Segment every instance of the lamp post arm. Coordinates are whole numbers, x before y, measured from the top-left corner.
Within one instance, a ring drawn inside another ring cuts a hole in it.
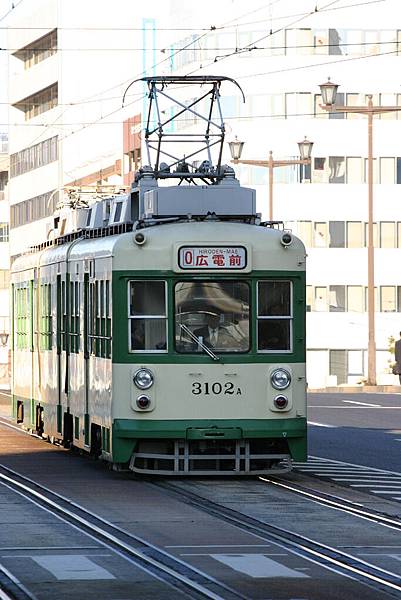
[[[319,104],[320,108],[325,111],[330,113],[353,113],[365,115],[372,114],[377,114],[401,111],[401,106],[381,106],[369,105],[371,101],[365,106],[359,106],[331,105],[325,105]]]
[[[254,160],[236,159],[230,162],[234,164],[247,164],[249,165],[273,168],[277,167],[295,165],[307,165],[311,163],[311,159],[310,159],[276,160],[271,161],[267,160]]]

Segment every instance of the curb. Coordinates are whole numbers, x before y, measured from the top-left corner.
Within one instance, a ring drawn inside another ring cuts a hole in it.
[[[334,386],[322,388],[308,388],[308,393],[394,393],[401,394],[401,385],[381,385],[373,386],[362,385],[358,386]]]

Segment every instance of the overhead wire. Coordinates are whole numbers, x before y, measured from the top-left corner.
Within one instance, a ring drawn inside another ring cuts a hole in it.
[[[273,46],[260,46],[252,47],[252,50],[266,50],[307,49],[358,46],[373,46],[389,44],[397,44],[401,46],[401,43],[397,39],[396,34],[394,40],[390,41],[351,42],[319,44],[319,47],[314,44],[306,44],[288,45],[288,44]],[[95,52],[99,51],[110,52],[114,51],[121,52],[143,51],[148,50],[163,52],[166,49],[162,48],[149,47],[145,48],[140,47],[134,48],[57,48],[57,52],[64,52],[68,51],[81,52],[91,51]],[[194,52],[199,52],[223,50],[235,50],[235,46],[223,47],[215,47],[193,48],[189,49],[188,46],[180,48],[176,48],[176,50]],[[4,48],[0,48],[0,50],[13,52],[17,49]],[[51,48],[35,48],[35,51],[47,51]]]
[[[369,55],[348,57],[344,57],[334,60],[304,65],[290,67],[286,69],[282,68],[271,71],[266,71],[259,73],[253,73],[237,77],[238,80],[242,80],[250,78],[258,77],[290,71],[319,67],[323,65],[329,65],[357,60],[365,60],[398,53],[398,51],[393,51],[380,53]],[[121,123],[121,120],[117,121],[103,121],[109,116],[121,110],[121,107],[103,116],[98,120],[99,124],[116,124]],[[16,123],[10,124],[11,126],[40,127],[48,127],[51,125],[47,123],[25,123]],[[87,122],[60,123],[54,126],[57,127],[79,125],[86,126],[94,124],[93,120]],[[136,94],[140,97],[136,100],[126,105],[127,107],[133,104],[143,98],[143,94]],[[245,118],[239,116],[233,118]],[[0,124],[0,126],[4,126],[7,124]],[[301,115],[292,115],[296,117]],[[250,119],[254,117],[246,117]],[[101,119],[104,123],[100,123]]]
[[[196,39],[192,40],[185,46],[175,51],[168,57],[157,63],[151,67],[152,69],[162,64],[166,61],[171,61],[171,59],[179,53],[183,51],[193,44],[197,43],[211,32],[216,30],[216,26],[213,25],[207,30],[203,34],[199,35]],[[107,117],[130,105],[130,104],[123,107],[120,107],[111,113],[108,114]],[[61,139],[65,139],[71,135],[72,135],[76,132],[72,132],[72,133],[65,136]],[[101,119],[99,119],[95,121],[94,120],[93,125],[97,124]],[[142,72],[139,76],[144,76],[145,72],[146,71],[142,71]],[[248,11],[244,16],[246,16],[253,11]],[[137,76],[132,79],[138,79],[138,75]],[[276,0],[277,2],[282,0]]]
[[[119,31],[147,31],[147,27],[95,27],[56,27],[61,31],[108,31],[112,32]],[[240,18],[249,14],[270,8],[270,5],[264,5],[239,17],[228,22],[228,25],[214,26],[214,30],[222,30],[251,25],[256,23],[260,24],[263,20],[239,23],[230,25]],[[210,31],[210,27],[155,27],[154,31],[183,31],[187,32],[194,31]],[[363,0],[365,1],[327,9],[327,11],[335,10],[339,10],[372,4],[385,2],[388,0]],[[51,31],[51,27],[29,26],[8,26],[4,27],[0,26],[0,30],[20,30]],[[267,18],[266,21],[273,21],[300,16],[306,13],[293,13],[293,14]],[[0,22],[14,10],[10,9],[4,16],[0,18]],[[14,6],[15,9],[23,0]],[[283,0],[275,0],[278,2]]]
[[[318,9],[316,5],[314,10],[306,12],[301,16],[285,26],[275,30],[273,32],[272,28],[269,33],[248,44],[243,47],[238,49],[233,53],[225,55],[221,57],[216,56],[213,62],[217,62],[236,54],[244,52],[248,52],[254,50],[255,45],[264,40],[271,37],[275,34],[295,25],[302,21],[306,18],[311,16],[330,6],[339,2],[341,0],[331,0],[328,4],[322,7],[322,9]]]
[[[99,124],[108,124],[113,122],[104,120],[121,110],[121,107],[118,108],[100,117],[94,121],[83,123],[74,123],[74,125],[83,125],[80,129],[65,134],[60,141],[83,130],[88,127]],[[168,56],[152,66],[153,68],[169,60],[171,60],[172,56],[184,51],[204,37],[208,35],[211,31],[219,30],[227,26],[218,27],[214,26],[208,29],[204,29],[205,33],[190,41],[186,47],[176,49],[173,55]],[[275,31],[270,33],[262,38],[259,38],[259,41],[268,37],[299,22],[314,13],[316,11],[310,11],[306,13],[302,13],[301,17],[295,21]],[[391,52],[387,53],[380,53],[373,55],[359,57],[343,58],[335,61],[331,60],[329,64],[336,62],[341,62],[347,60],[363,59],[381,55],[384,54],[391,54]],[[333,10],[332,5],[337,3],[341,0],[334,0],[323,7],[317,12],[322,12],[326,10]],[[289,68],[288,71],[304,68],[310,68],[319,66],[326,63],[318,63],[320,64],[307,65]],[[57,120],[52,123],[48,123],[40,125],[36,124],[34,125],[44,127],[47,129],[53,126],[60,128],[61,124],[56,124]],[[95,96],[95,101],[102,92],[98,92],[81,101],[78,103],[90,102]],[[347,8],[364,4],[371,4],[386,0],[374,0],[369,2],[364,2],[339,8]],[[241,77],[240,79],[256,76],[260,76],[277,72],[278,71],[269,71],[271,72],[260,73]],[[132,80],[130,79],[104,90],[104,92],[121,87],[125,83]],[[125,108],[130,106],[143,99],[144,94],[138,94],[138,99],[127,104]],[[34,124],[22,123],[17,126],[32,126]],[[40,135],[33,140],[33,144],[40,136]],[[67,106],[73,106],[77,103],[72,103]],[[261,7],[260,10],[261,10],[267,7]],[[184,29],[187,31],[190,29],[186,28]],[[240,119],[245,117],[236,117]],[[141,75],[146,72],[142,71]],[[201,27],[200,31],[204,31]],[[115,123],[119,123],[122,121],[118,121]],[[220,58],[227,58],[228,56]],[[256,11],[250,11],[251,13]],[[106,100],[106,98],[101,99]],[[71,124],[67,126],[72,126]],[[252,44],[247,45],[251,46]]]

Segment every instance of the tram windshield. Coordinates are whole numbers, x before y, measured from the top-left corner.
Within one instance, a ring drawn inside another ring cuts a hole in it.
[[[215,353],[236,353],[249,351],[250,344],[249,333],[249,299],[250,293],[248,283],[241,281],[197,281],[190,282],[178,282],[175,287],[175,328],[176,350],[181,353],[205,352],[205,347]]]

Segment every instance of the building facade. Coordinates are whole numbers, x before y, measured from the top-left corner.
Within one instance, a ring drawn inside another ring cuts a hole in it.
[[[122,110],[122,99],[127,86],[146,71],[152,52],[145,52],[143,48],[154,45],[156,21],[152,14],[158,7],[142,7],[127,0],[118,0],[112,5],[104,1],[97,2],[95,11],[93,3],[67,2],[60,0],[40,0],[40,8],[37,1],[32,0],[17,5],[8,17],[10,158],[10,244],[11,260],[26,250],[31,245],[52,238],[52,215],[57,204],[69,186],[123,185],[125,165],[123,143],[123,122],[142,110],[143,90],[141,85],[128,94]]]
[[[311,166],[274,167],[273,216],[302,238],[307,248],[307,346],[308,382],[311,389],[334,385],[364,383],[367,378],[368,317],[367,310],[368,263],[367,250],[368,195],[367,182],[368,125],[366,116],[324,111],[318,85],[330,79],[340,85],[336,104],[347,106],[366,105],[368,93],[372,95],[374,106],[401,106],[399,82],[395,75],[401,62],[401,16],[396,2],[368,3],[363,7],[341,1],[330,7],[306,0],[297,3],[287,2],[244,5],[226,0],[213,10],[215,29],[206,34],[192,34],[193,45],[178,56],[174,54],[177,47],[183,48],[191,41],[188,35],[171,47],[171,72],[198,74],[207,73],[223,74],[235,78],[243,88],[247,101],[243,104],[240,95],[227,88],[222,92],[227,135],[230,140],[236,135],[245,142],[242,159],[267,160],[270,149],[274,159],[293,159],[298,157],[296,143],[306,136],[314,142]],[[398,377],[391,374],[390,338],[398,336],[401,326],[401,274],[397,267],[401,254],[401,111],[374,116],[373,132],[375,311],[377,384],[398,384]],[[239,165],[234,167],[243,185],[256,186],[259,209],[265,219],[268,215],[268,168]],[[187,24],[206,28],[211,13],[203,8],[188,18]],[[180,12],[181,3],[176,1],[172,22]],[[228,147],[225,160],[230,161]],[[185,23],[185,13],[179,17]]]

